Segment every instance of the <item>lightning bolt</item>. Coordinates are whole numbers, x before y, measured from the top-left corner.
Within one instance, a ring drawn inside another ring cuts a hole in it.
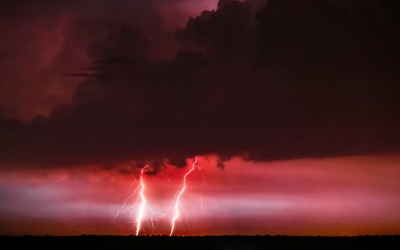
[[[183,183],[181,189],[177,193],[175,202],[171,204],[168,208],[166,212],[162,213],[155,211],[150,207],[148,206],[148,202],[146,198],[145,191],[147,187],[145,183],[144,176],[146,174],[146,170],[151,166],[147,165],[141,169],[140,173],[139,184],[134,191],[125,201],[123,205],[117,212],[114,219],[121,213],[129,209],[133,212],[136,210],[137,214],[135,222],[136,228],[136,236],[138,236],[143,228],[142,227],[144,218],[150,217],[152,227],[155,228],[154,220],[158,220],[166,216],[169,212],[173,206],[174,211],[174,215],[171,220],[171,224],[170,237],[174,233],[176,222],[180,217],[180,209],[183,209],[181,203],[182,197],[187,187],[186,181],[188,176],[196,169],[201,170],[200,167],[196,166],[198,162],[197,156],[195,156],[191,167],[185,174],[183,178]],[[130,206],[127,205],[128,203],[136,193],[139,193],[134,205]],[[202,196],[200,197],[201,201],[201,206],[204,213]],[[169,183],[171,181],[166,177]],[[132,190],[133,184],[129,190]]]
[[[143,179],[144,169],[148,166],[145,166],[145,167],[141,169],[140,182],[140,188],[141,186],[140,193],[141,203],[139,208],[138,215],[136,221],[136,235],[137,237],[139,233],[141,228],[142,221],[144,216],[144,212],[146,204],[146,199],[144,195],[145,185]]]
[[[171,237],[173,233],[175,228],[175,223],[177,219],[178,219],[180,215],[179,211],[180,201],[182,196],[185,191],[186,187],[186,179],[188,175],[195,170],[195,166],[197,163],[197,157],[195,157],[195,159],[190,170],[184,175],[182,188],[181,189],[178,193],[175,204],[174,209],[175,211],[174,216],[171,221],[171,228],[170,235]]]

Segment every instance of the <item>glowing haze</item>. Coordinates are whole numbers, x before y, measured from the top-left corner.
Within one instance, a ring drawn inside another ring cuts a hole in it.
[[[394,0],[337,1],[255,0],[197,0],[37,1],[2,1],[0,13],[0,52],[0,235],[79,235],[83,234],[132,235],[200,235],[243,234],[329,235],[400,234],[400,201],[397,197],[400,186],[400,106],[399,98],[400,35],[399,2]]]
[[[188,188],[181,200],[182,204],[181,217],[176,224],[174,235],[266,234],[309,235],[348,235],[371,234],[393,234],[398,232],[400,202],[397,198],[398,194],[400,173],[399,166],[400,156],[377,156],[328,158],[323,160],[303,159],[265,163],[251,163],[235,158],[227,163],[224,170],[214,167],[217,160],[214,156],[200,157],[198,163],[202,167],[202,171],[187,178]],[[2,203],[0,208],[1,214],[1,234],[52,234],[56,235],[111,234],[136,235],[138,210],[141,203],[138,190],[128,203],[129,208],[122,210],[114,220],[115,213],[122,207],[125,200],[140,185],[138,175],[125,175],[109,170],[91,167],[90,170],[78,168],[73,170],[45,171],[38,173],[8,173],[1,176]],[[168,168],[158,175],[151,176],[145,175],[146,212],[141,225],[140,235],[162,234],[169,235],[171,228],[171,220],[174,215],[174,202],[181,187],[183,177],[191,166],[182,169]]]

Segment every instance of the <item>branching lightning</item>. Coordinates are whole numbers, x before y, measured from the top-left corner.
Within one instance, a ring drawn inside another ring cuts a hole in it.
[[[178,193],[175,203],[174,209],[175,211],[174,216],[171,221],[171,227],[170,236],[173,234],[175,227],[176,220],[178,219],[180,215],[179,210],[181,197],[185,191],[186,189],[186,179],[188,175],[190,175],[191,172],[195,170],[195,166],[197,163],[197,157],[195,157],[195,159],[190,170],[184,175],[182,188],[181,189]]]
[[[127,197],[124,203],[120,209],[119,209],[114,217],[113,221],[115,221],[115,220],[119,215],[119,214],[128,210],[132,209],[132,206],[128,206],[127,204],[130,199],[134,196],[139,188],[138,186],[133,193],[132,191],[132,194]],[[131,187],[129,190],[129,191],[133,188]],[[132,185],[133,187],[134,183],[132,183]]]
[[[182,202],[182,198],[187,188],[187,178],[191,173],[197,169],[201,170],[200,167],[196,166],[198,162],[198,159],[196,155],[192,164],[191,168],[187,171],[183,177],[183,182],[180,190],[176,194],[175,200],[168,208],[164,213],[162,213],[155,211],[150,207],[148,205],[149,202],[146,197],[146,192],[147,186],[144,177],[151,166],[147,165],[141,169],[140,174],[138,181],[139,185],[135,189],[127,198],[120,209],[117,212],[114,218],[114,221],[119,214],[128,210],[136,214],[134,222],[136,227],[135,231],[136,237],[140,234],[143,228],[143,222],[145,218],[149,217],[151,225],[155,230],[154,220],[158,220],[163,217],[167,216],[173,208],[174,212],[171,222],[170,234],[168,235],[172,236],[174,232],[176,223],[180,218],[182,212],[186,212],[183,208],[181,202]],[[132,197],[136,197],[136,202],[132,205],[128,205],[130,200],[134,198]],[[201,206],[203,209],[203,202],[201,196]],[[131,190],[135,183],[134,182],[129,190]],[[171,182],[168,177],[166,177],[169,183]]]

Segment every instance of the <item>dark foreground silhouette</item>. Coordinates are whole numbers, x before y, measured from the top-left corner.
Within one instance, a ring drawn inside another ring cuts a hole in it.
[[[189,236],[185,237],[153,236],[105,236],[84,235],[80,236],[0,236],[0,248],[5,250],[8,249],[66,249],[70,250],[87,249],[94,249],[98,250],[107,249],[113,249],[117,250],[126,249],[134,250],[149,249],[175,250],[184,249],[195,250],[199,249],[203,250],[222,249],[232,250],[239,249],[293,249],[297,250],[306,249],[318,249],[322,250],[331,249],[400,249],[400,235],[376,236],[336,237],[306,237],[284,236],[201,236],[197,237]]]

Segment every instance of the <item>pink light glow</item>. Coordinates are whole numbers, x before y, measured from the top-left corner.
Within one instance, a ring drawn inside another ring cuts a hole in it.
[[[400,202],[398,196],[400,173],[398,164],[400,160],[399,156],[386,155],[381,156],[358,156],[322,159],[304,159],[263,163],[253,163],[234,158],[226,163],[225,169],[215,168],[216,157],[199,157],[205,179],[197,175],[190,177],[190,189],[185,190],[185,199],[180,201],[185,208],[187,221],[186,226],[177,228],[173,231],[175,235],[236,234],[338,235],[381,234],[398,234]],[[23,175],[7,172],[0,174],[0,196],[3,201],[0,207],[0,233],[17,234],[50,234],[54,235],[73,234],[131,234],[130,220],[131,214],[121,212],[117,218],[113,220],[124,199],[122,195],[131,186],[132,176],[118,174],[112,171],[104,170],[93,171],[90,175],[77,169],[68,171],[27,172]],[[169,232],[172,213],[170,208],[175,192],[181,188],[182,179],[188,170],[169,167],[157,175],[146,178],[146,185],[151,186],[146,192],[147,203],[159,212],[169,211],[169,214],[154,221],[154,228],[141,224],[148,234],[165,234]]]

